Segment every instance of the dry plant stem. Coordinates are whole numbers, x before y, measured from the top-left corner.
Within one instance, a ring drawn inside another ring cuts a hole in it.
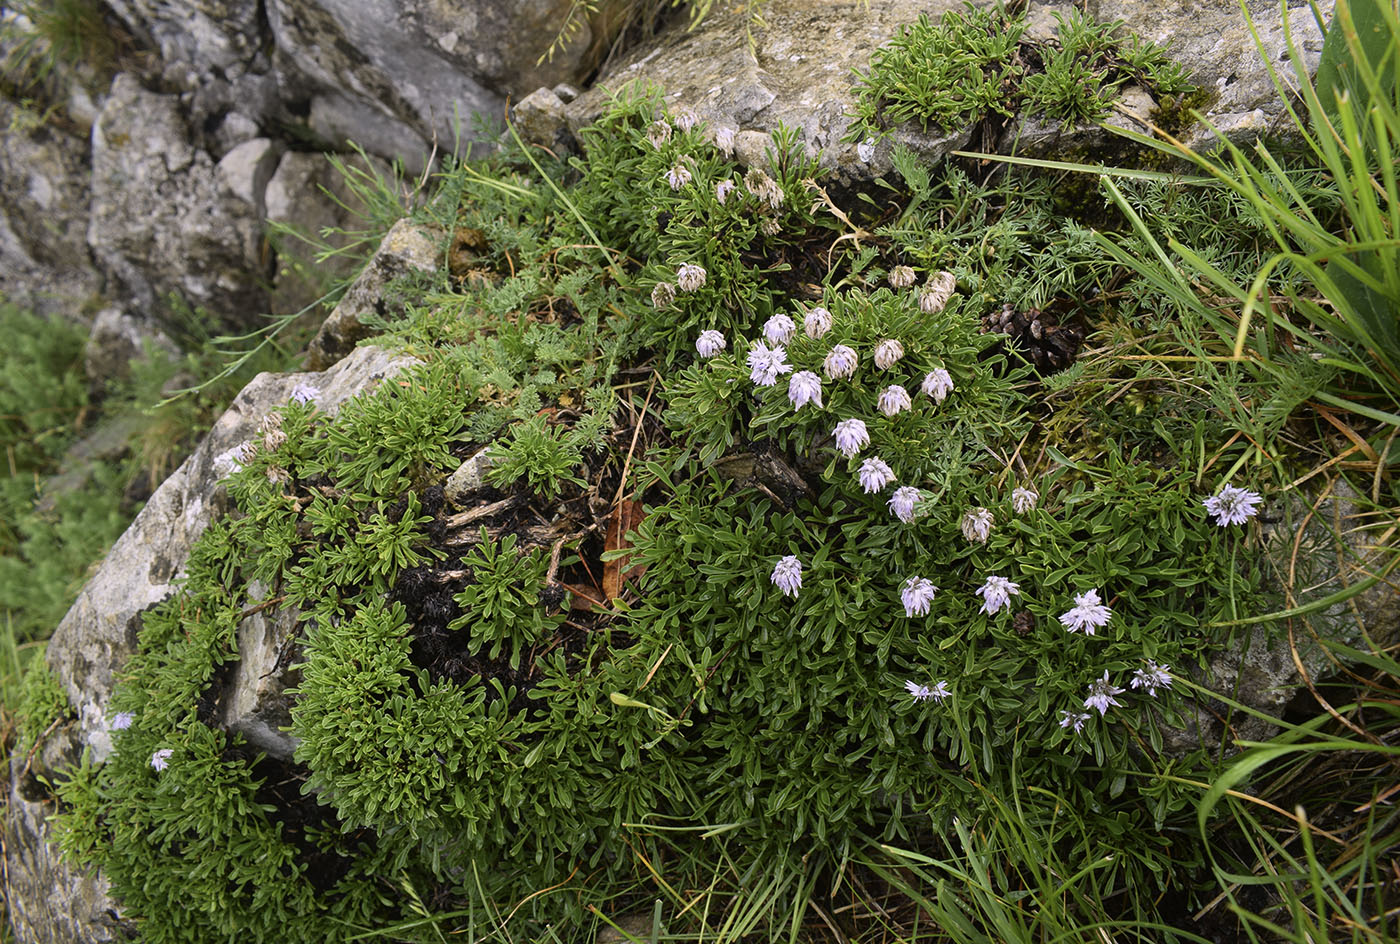
[[[27,753],[25,764],[17,780],[22,780],[29,772],[31,768],[33,759],[39,749],[46,738],[65,720],[61,717],[55,719],[36,739],[34,744]]]
[[[448,530],[456,530],[483,518],[486,518],[511,509],[525,502],[525,498],[519,495],[515,495],[446,518],[444,522]]]

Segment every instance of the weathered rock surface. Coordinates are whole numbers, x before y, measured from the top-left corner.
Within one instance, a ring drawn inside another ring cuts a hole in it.
[[[385,296],[384,288],[391,281],[413,272],[431,272],[436,270],[440,253],[440,234],[427,231],[408,220],[399,220],[385,237],[379,249],[324,323],[310,344],[307,365],[312,371],[325,369],[347,355],[362,340],[370,336],[372,330],[360,319],[369,314],[388,315],[390,302]]]
[[[179,357],[179,349],[169,337],[148,321],[134,316],[116,307],[106,307],[96,314],[84,351],[84,367],[89,383],[89,393],[95,398],[101,395],[109,381],[122,379],[129,375],[131,362],[146,354],[148,350],[161,350],[173,358]]]
[[[7,893],[13,930],[19,944],[116,941],[129,938],[100,877],[58,859],[44,819],[53,812],[52,803],[37,779],[76,763],[85,748],[99,761],[112,751],[105,710],[118,671],[134,651],[142,612],[170,595],[195,540],[222,510],[226,500],[218,482],[230,451],[254,436],[263,415],[287,402],[298,383],[316,387],[318,408],[333,415],[345,401],[412,363],[413,359],[378,348],[364,346],[324,373],[258,374],[239,395],[196,450],[157,491],[110,552],[57,629],[46,651],[47,661],[67,691],[76,718],[51,734],[34,757],[16,757],[12,764],[5,838]],[[240,662],[222,699],[224,722],[260,748],[280,756],[290,756],[292,743],[278,727],[286,722],[280,694],[286,682],[275,670],[284,645],[296,626],[295,612],[250,614],[239,627]]]
[[[688,107],[715,128],[771,133],[780,124],[799,129],[809,155],[821,155],[822,167],[851,179],[866,179],[889,171],[888,153],[896,140],[933,160],[968,144],[967,134],[924,135],[914,126],[901,127],[870,150],[844,141],[855,101],[852,69],[868,69],[870,54],[923,12],[936,21],[945,11],[962,8],[960,0],[917,3],[901,0],[867,5],[855,0],[772,0],[764,9],[765,28],[752,28],[753,48],[749,45],[750,22],[742,9],[716,10],[692,33],[676,26],[652,44],[627,54],[567,109],[571,127],[575,131],[600,115],[611,92],[632,81],[662,86],[669,108]],[[1146,38],[1167,44],[1197,84],[1219,92],[1206,114],[1223,131],[1243,138],[1281,129],[1286,116],[1235,0],[1185,0],[1148,4],[1126,0],[1093,0],[1086,11],[1101,21],[1119,20]],[[1252,0],[1250,8],[1271,61],[1279,63],[1284,44],[1283,16],[1273,0]],[[1321,36],[1305,3],[1294,5],[1289,26],[1315,70]],[[1025,122],[1012,122],[997,147],[1004,152],[1023,139],[1043,145],[1060,130],[1026,115]],[[1027,11],[1032,35],[1053,33],[1055,12],[1066,14],[1075,5],[1068,0],[1032,0]],[[1091,147],[1102,135],[1096,127],[1065,129],[1061,147]],[[1210,133],[1198,126],[1187,137],[1188,143],[1207,143]]]
[[[261,223],[255,209],[227,190],[210,155],[193,145],[176,97],[147,92],[131,75],[121,73],[114,82],[92,135],[92,207],[87,240],[99,265],[141,309],[160,320],[170,312],[168,296],[174,292],[192,307],[202,307],[233,325],[248,324],[267,309],[266,293],[253,275],[266,267],[260,263]]]

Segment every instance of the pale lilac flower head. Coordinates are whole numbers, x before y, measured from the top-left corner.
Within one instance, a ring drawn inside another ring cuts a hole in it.
[[[891,287],[898,289],[906,288],[910,286],[914,283],[916,276],[914,269],[908,266],[901,265],[893,267],[888,276],[888,281]]]
[[[865,445],[869,444],[870,439],[866,425],[863,420],[854,418],[840,421],[836,426],[833,433],[836,447],[846,458],[850,458],[859,452]]]
[[[1261,494],[1226,484],[1213,496],[1204,500],[1203,504],[1208,512],[1216,517],[1216,524],[1222,527],[1241,524],[1258,513],[1257,507],[1263,500]]]
[[[921,386],[922,392],[934,399],[935,403],[942,403],[954,388],[953,381],[949,372],[944,368],[937,368],[926,375]]]
[[[783,313],[775,313],[765,323],[763,329],[764,336],[771,345],[786,345],[792,338],[796,331],[796,326],[792,318]]]
[[[854,349],[844,344],[838,344],[833,347],[824,360],[823,369],[829,379],[838,379],[853,376],[858,360],[858,356]]]
[[[976,591],[977,595],[982,596],[984,601],[980,611],[988,615],[995,615],[1002,609],[1011,605],[1011,597],[1019,594],[1019,585],[1001,576],[988,576],[983,586]]]
[[[908,617],[923,616],[928,614],[933,600],[938,589],[926,578],[916,576],[908,579],[901,590],[901,601]]]
[[[294,387],[290,395],[290,399],[300,404],[304,404],[317,401],[321,395],[321,391],[316,386],[302,382],[298,382]]]
[[[795,555],[787,555],[780,559],[774,567],[770,578],[783,594],[794,598],[801,587],[802,573],[802,564]]]
[[[1069,632],[1081,632],[1089,636],[1095,636],[1097,629],[1107,625],[1112,615],[1109,607],[1102,604],[1097,590],[1092,589],[1075,596],[1076,607],[1058,617]]]
[[[1155,698],[1158,689],[1171,687],[1172,679],[1167,666],[1148,660],[1146,667],[1136,670],[1130,682],[1132,689],[1144,688],[1148,695]]]
[[[784,348],[777,346],[769,348],[762,341],[756,341],[751,349],[746,362],[751,369],[751,381],[758,386],[773,386],[780,375],[791,372],[792,368],[786,362]]]
[[[690,131],[698,121],[698,117],[694,111],[687,107],[682,107],[675,112],[673,120],[677,128],[684,132]]]
[[[735,141],[735,129],[731,127],[725,126],[717,129],[715,135],[715,147],[727,158],[733,155]]]
[[[134,714],[131,712],[118,712],[111,720],[108,726],[110,730],[124,730],[129,728],[134,720]]]
[[[917,505],[923,496],[922,490],[913,486],[903,486],[895,490],[888,502],[888,506],[892,514],[902,522],[908,523],[914,520]]]
[[[810,338],[816,339],[825,335],[830,329],[832,325],[832,317],[828,309],[817,305],[805,314],[803,325],[805,334]]]
[[[1084,709],[1097,709],[1102,717],[1110,707],[1122,707],[1121,703],[1116,700],[1115,696],[1123,693],[1123,689],[1112,684],[1109,680],[1108,671],[1105,670],[1102,679],[1091,682],[1088,688],[1089,694],[1083,705]]]
[[[152,755],[149,762],[151,767],[158,772],[164,771],[168,767],[170,758],[173,756],[173,749],[163,748],[155,751]]]
[[[923,701],[931,699],[940,702],[951,696],[946,681],[939,681],[931,686],[914,682],[913,680],[907,680],[904,685],[905,689],[915,701]]]
[[[811,371],[800,371],[792,374],[789,383],[788,395],[795,409],[800,410],[804,405],[811,403],[818,408],[822,407],[822,388],[820,376]]]
[[[221,477],[231,475],[239,470],[251,459],[255,449],[250,442],[244,442],[216,455],[212,461],[213,468]]]
[[[675,302],[676,288],[672,283],[660,282],[652,289],[651,298],[654,308],[658,309],[665,309]]]
[[[906,389],[899,385],[891,385],[879,394],[877,405],[880,412],[887,416],[894,416],[903,411],[910,409],[912,404],[911,399]]]
[[[947,304],[956,288],[956,279],[952,274],[946,271],[941,271],[929,279],[919,297],[920,310],[926,314],[935,314],[941,311]]]
[[[1031,489],[1023,487],[1018,487],[1013,490],[1011,498],[1013,509],[1017,514],[1024,514],[1035,508],[1039,497],[1038,493]]]
[[[737,184],[731,179],[727,178],[717,183],[715,192],[717,201],[722,205],[725,205],[729,196],[734,190]]]
[[[727,342],[724,336],[720,331],[712,329],[702,331],[696,343],[696,350],[698,355],[703,358],[707,358],[717,355],[726,348]]]
[[[874,351],[874,360],[877,367],[883,370],[893,367],[905,354],[903,346],[897,339],[885,339],[876,344]]]
[[[648,140],[653,147],[659,150],[672,136],[671,126],[665,119],[659,119],[649,124],[646,134]]]
[[[877,456],[863,461],[859,471],[859,480],[864,492],[868,494],[880,492],[888,485],[895,481],[895,476],[891,468]]]
[[[683,187],[690,183],[692,179],[692,175],[689,169],[683,164],[677,164],[668,171],[665,178],[670,187],[674,191],[678,191]]]
[[[693,292],[697,291],[706,284],[707,273],[704,268],[696,264],[685,263],[681,265],[677,271],[676,283],[680,291],[687,292]]]
[[[1060,727],[1065,728],[1073,728],[1075,734],[1081,733],[1084,726],[1091,719],[1091,715],[1081,712],[1074,712],[1067,710],[1060,710]]]
[[[961,531],[966,540],[975,543],[985,543],[989,538],[994,523],[994,519],[991,511],[983,507],[976,507],[967,510],[961,520],[960,525]]]

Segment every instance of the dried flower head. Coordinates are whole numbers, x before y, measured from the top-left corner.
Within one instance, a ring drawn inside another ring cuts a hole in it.
[[[715,192],[717,200],[721,205],[725,205],[729,196],[733,193],[736,185],[732,179],[727,178],[717,183]]]
[[[817,306],[808,311],[804,317],[803,325],[805,334],[810,338],[817,339],[825,335],[832,326],[832,316],[828,309],[821,306]]]
[[[895,476],[890,466],[878,457],[873,457],[863,461],[859,471],[859,480],[865,493],[877,493],[895,480]]]
[[[734,151],[735,139],[735,128],[725,126],[717,129],[715,135],[715,147],[727,158],[731,157]]]
[[[881,369],[888,369],[894,366],[905,354],[903,346],[898,340],[886,339],[877,343],[874,350],[874,360],[877,367]]]
[[[853,418],[839,422],[836,426],[833,434],[836,448],[845,458],[850,458],[871,441],[864,420]]]
[[[1039,496],[1034,490],[1024,487],[1018,487],[1013,490],[1011,498],[1013,509],[1017,514],[1024,514],[1036,507]]]
[[[1060,712],[1060,727],[1064,728],[1068,728],[1072,727],[1075,734],[1081,733],[1084,726],[1091,719],[1091,715],[1081,712],[1074,712],[1062,709]]]
[[[158,772],[164,771],[169,765],[169,761],[173,754],[173,749],[165,748],[156,750],[152,755],[149,762],[151,767]]]
[[[879,395],[877,404],[880,412],[887,416],[895,416],[900,412],[911,409],[911,399],[906,389],[898,385],[891,385],[883,390]]]
[[[1145,668],[1137,669],[1129,683],[1132,689],[1143,688],[1148,695],[1155,698],[1159,688],[1171,688],[1172,679],[1167,666],[1153,661],[1148,661]]]
[[[683,187],[689,184],[692,179],[692,175],[689,169],[682,164],[677,164],[668,171],[665,178],[670,187],[674,191],[678,191]]]
[[[653,147],[658,150],[671,139],[672,133],[671,125],[665,119],[658,119],[648,126],[646,134],[648,140]]]
[[[994,522],[993,512],[984,507],[975,507],[967,510],[961,520],[960,524],[961,532],[969,542],[978,543],[985,543],[989,538]]]
[[[681,265],[677,271],[676,283],[680,291],[687,292],[693,292],[697,291],[706,284],[707,273],[704,268],[696,264],[685,263]]]
[[[977,590],[976,594],[983,597],[983,601],[980,611],[988,615],[995,615],[1002,609],[1011,606],[1011,597],[1019,594],[1019,585],[1004,577],[993,575],[987,577],[984,585]]]
[[[759,224],[760,231],[763,235],[771,237],[778,235],[781,231],[781,225],[777,219],[772,217],[765,217]]]
[[[918,502],[922,499],[923,493],[919,488],[912,486],[902,486],[895,490],[888,502],[888,506],[892,514],[902,522],[908,523],[914,520]]]
[[[1109,680],[1108,673],[1106,669],[1102,678],[1091,683],[1088,688],[1089,694],[1083,704],[1084,709],[1097,709],[1102,717],[1110,707],[1121,707],[1121,703],[1113,696],[1123,693],[1123,689],[1112,684]]]
[[[1112,614],[1110,608],[1102,603],[1097,590],[1092,589],[1074,597],[1076,606],[1059,617],[1060,621],[1069,632],[1081,632],[1089,636],[1096,635],[1096,630],[1106,625],[1110,620]]]
[[[661,282],[654,287],[651,294],[652,305],[658,310],[668,308],[674,303],[676,295],[676,288],[672,283]]]
[[[750,169],[746,174],[744,179],[746,188],[756,199],[765,204],[771,209],[778,209],[783,203],[784,195],[780,185],[761,169],[756,167]]]
[[[1216,524],[1222,527],[1241,524],[1258,514],[1258,506],[1262,501],[1262,494],[1233,486],[1225,485],[1213,496],[1204,500],[1203,504],[1208,512],[1216,517]]]
[[[849,377],[854,374],[858,360],[858,356],[855,350],[845,344],[838,344],[833,347],[824,360],[823,369],[829,379],[837,379]]]
[[[933,600],[938,589],[927,578],[915,576],[907,579],[901,591],[901,601],[908,617],[923,616],[929,612]]]
[[[796,331],[796,326],[792,318],[782,313],[778,313],[771,316],[765,323],[763,329],[764,336],[770,344],[785,345],[791,340]]]
[[[935,402],[941,404],[954,389],[953,381],[949,372],[943,368],[937,368],[925,375],[921,388],[922,392],[932,398]]]
[[[321,396],[321,392],[316,386],[302,382],[298,382],[294,387],[290,395],[290,399],[300,404],[315,403]]]
[[[792,374],[789,383],[788,395],[795,409],[800,409],[807,404],[811,403],[818,408],[822,407],[822,399],[821,378],[813,371],[800,371]]]
[[[707,358],[717,355],[726,348],[727,342],[724,336],[720,331],[712,329],[702,331],[696,343],[696,350],[698,355],[703,358]]]
[[[956,289],[956,279],[950,272],[940,271],[929,279],[919,297],[920,310],[926,314],[936,314],[944,309]]]
[[[689,132],[697,123],[699,119],[695,112],[687,107],[683,107],[676,110],[672,119],[679,130],[683,132]]]
[[[784,348],[777,346],[770,348],[761,341],[756,341],[748,354],[747,364],[751,369],[751,381],[758,386],[773,386],[780,375],[791,372],[792,367],[786,363]]]
[[[889,273],[888,278],[889,285],[893,288],[898,289],[906,288],[914,284],[916,278],[916,274],[913,268],[905,265],[894,266]]]
[[[940,702],[949,697],[951,693],[945,681],[938,681],[932,686],[917,683],[908,679],[904,684],[905,689],[916,702],[932,699]]]
[[[795,597],[801,587],[802,575],[802,564],[795,555],[787,555],[780,559],[774,567],[770,579],[780,590],[784,594],[791,597]]]

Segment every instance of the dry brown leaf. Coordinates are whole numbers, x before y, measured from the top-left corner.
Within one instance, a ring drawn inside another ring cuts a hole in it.
[[[632,547],[631,541],[627,539],[628,532],[635,530],[645,518],[644,506],[639,502],[623,499],[613,511],[605,540],[605,551],[623,550]],[[639,566],[631,567],[624,572],[623,567],[626,562],[626,556],[605,561],[603,567],[603,592],[609,602],[621,595],[624,582],[641,576],[646,568]]]

